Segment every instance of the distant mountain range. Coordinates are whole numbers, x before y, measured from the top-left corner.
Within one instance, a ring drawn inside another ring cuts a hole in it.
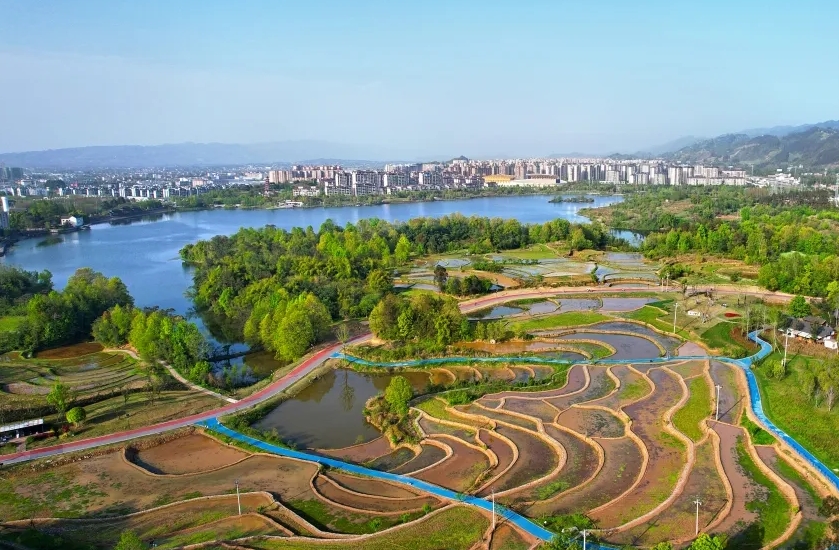
[[[177,166],[224,166],[281,163],[306,163],[308,159],[315,159],[324,164],[342,163],[348,165],[370,165],[380,163],[386,159],[399,158],[397,153],[381,149],[314,140],[302,140],[252,144],[193,143],[168,144],[152,146],[96,146],[0,154],[0,161],[9,166],[20,166],[31,168],[86,169],[95,168],[131,168]],[[371,159],[349,161],[345,159]]]
[[[150,146],[96,146],[0,154],[0,163],[34,169],[72,169],[258,165],[279,164],[339,164],[350,167],[376,167],[411,156],[398,151],[362,145],[352,145],[316,140],[300,140],[251,144],[185,143]],[[800,164],[810,168],[839,165],[839,119],[813,124],[751,129],[710,139],[687,136],[631,154],[613,153],[609,155],[579,152],[548,155],[553,158],[572,157],[597,157],[610,156],[617,159],[663,157],[674,161],[693,162],[768,165]],[[505,158],[503,154],[479,158]],[[438,155],[442,159],[451,155]],[[423,157],[427,161],[435,157]]]
[[[834,126],[808,126],[805,130],[781,135],[764,134],[753,137],[746,133],[738,134],[729,134],[696,143],[664,156],[670,160],[689,163],[723,164],[742,165],[749,164],[766,167],[785,167],[791,165],[801,165],[808,168],[821,168],[839,166],[839,125]]]

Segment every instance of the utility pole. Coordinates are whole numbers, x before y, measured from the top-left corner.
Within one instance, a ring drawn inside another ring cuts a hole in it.
[[[720,395],[721,385],[718,384],[714,387],[716,387],[717,398],[716,399],[716,409],[715,420],[719,422],[719,411]]]
[[[673,333],[676,334],[676,328],[677,316],[676,318],[677,311],[679,304],[677,303],[675,303],[674,308],[674,316],[673,329]]]
[[[239,516],[241,516],[242,515],[241,504],[239,488],[239,480],[237,479],[235,480],[237,499]]]
[[[492,532],[494,532],[496,527],[496,513],[495,506],[494,489],[492,492]]]
[[[697,498],[694,502],[696,506],[696,513],[695,532],[695,536],[698,536],[699,532],[699,508],[702,503],[701,502],[698,497]]]
[[[788,338],[789,336],[789,329],[786,329],[785,332],[784,354],[782,365],[786,367],[787,359]]]

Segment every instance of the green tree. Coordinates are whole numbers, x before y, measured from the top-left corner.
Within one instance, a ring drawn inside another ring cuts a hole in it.
[[[811,311],[810,307],[803,295],[796,295],[790,302],[788,310],[791,316],[798,318],[804,317],[810,315]]]
[[[117,544],[114,548],[114,550],[146,550],[150,547],[145,543],[132,531],[123,531]]]
[[[411,250],[411,246],[410,242],[404,234],[400,236],[395,248],[394,255],[395,260],[398,264],[402,264],[406,263],[409,259]]]
[[[59,415],[63,416],[67,410],[73,399],[72,391],[70,387],[59,381],[54,383],[54,384],[47,396],[47,403],[54,407]]]
[[[673,545],[669,542],[660,542],[656,544],[656,545],[652,547],[652,550],[673,550]]]
[[[725,539],[723,536],[719,535],[712,536],[702,532],[699,537],[692,542],[690,546],[690,550],[723,550],[725,547]]]
[[[85,408],[77,406],[67,411],[66,416],[67,421],[76,426],[81,426],[86,419],[86,413]]]
[[[349,325],[345,322],[340,324],[336,327],[335,332],[336,337],[342,344],[346,344],[350,337],[350,332]]]
[[[408,411],[408,404],[413,395],[413,391],[411,386],[407,379],[402,376],[394,376],[385,391],[385,399],[393,411],[399,415],[404,417]]]
[[[392,294],[387,294],[372,310],[369,317],[369,325],[372,332],[379,338],[386,340],[398,340],[400,337],[398,320],[405,306],[404,300]]]
[[[385,269],[375,269],[368,274],[367,281],[367,287],[371,292],[384,293],[393,290],[393,281],[389,272]]]

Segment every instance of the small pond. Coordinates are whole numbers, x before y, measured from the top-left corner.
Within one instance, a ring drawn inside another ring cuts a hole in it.
[[[602,310],[612,312],[625,312],[637,310],[649,303],[656,301],[656,298],[621,297],[614,298],[604,297],[602,300]]]
[[[559,307],[557,303],[550,301],[543,301],[530,304],[527,307],[527,311],[528,315],[541,315],[555,312]]]
[[[481,310],[470,313],[468,318],[471,320],[493,320],[520,314],[526,311],[522,308],[502,305],[503,306],[498,306],[488,309]]]
[[[615,354],[608,357],[608,359],[645,359],[659,357],[661,353],[658,347],[651,341],[641,337],[615,334],[609,334],[594,332],[583,331],[564,335],[557,338],[559,340],[589,340],[603,342],[612,346],[616,350]]]
[[[568,299],[562,299],[558,300],[560,304],[560,312],[575,311],[586,311],[600,308],[600,301],[595,299],[583,299],[570,298]]]
[[[417,391],[422,390],[428,385],[429,375],[421,372],[375,373],[361,373],[346,369],[338,369],[329,371],[291,398],[283,402],[255,424],[255,428],[262,430],[276,429],[282,439],[303,448],[324,449],[340,448],[372,440],[382,434],[364,419],[363,411],[366,401],[385,389],[395,373],[406,377]]]
[[[647,337],[659,343],[673,355],[682,343],[679,339],[659,333],[647,327],[630,322],[612,321],[594,325],[598,329],[603,330],[628,332]]]

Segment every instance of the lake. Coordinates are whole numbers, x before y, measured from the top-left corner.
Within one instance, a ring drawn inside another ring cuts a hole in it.
[[[139,219],[130,223],[93,225],[91,230],[64,235],[64,242],[46,247],[37,245],[43,238],[25,240],[17,243],[1,261],[30,270],[50,270],[57,289],[63,288],[70,275],[79,267],[90,267],[108,276],[119,276],[127,286],[139,307],[154,306],[173,309],[180,314],[186,314],[192,305],[184,293],[192,284],[191,270],[182,265],[178,252],[184,245],[219,235],[231,235],[243,227],[262,227],[268,224],[287,229],[311,226],[316,229],[329,218],[339,225],[370,218],[377,218],[389,221],[404,221],[419,217],[438,217],[455,213],[471,216],[515,218],[524,223],[540,223],[558,218],[576,222],[589,221],[578,213],[583,207],[599,207],[622,201],[622,196],[592,196],[594,203],[550,203],[551,196],[530,196],[499,197],[352,207],[261,210],[220,209],[172,213],[149,219]],[[637,243],[637,236],[629,232],[615,232],[620,236]]]

